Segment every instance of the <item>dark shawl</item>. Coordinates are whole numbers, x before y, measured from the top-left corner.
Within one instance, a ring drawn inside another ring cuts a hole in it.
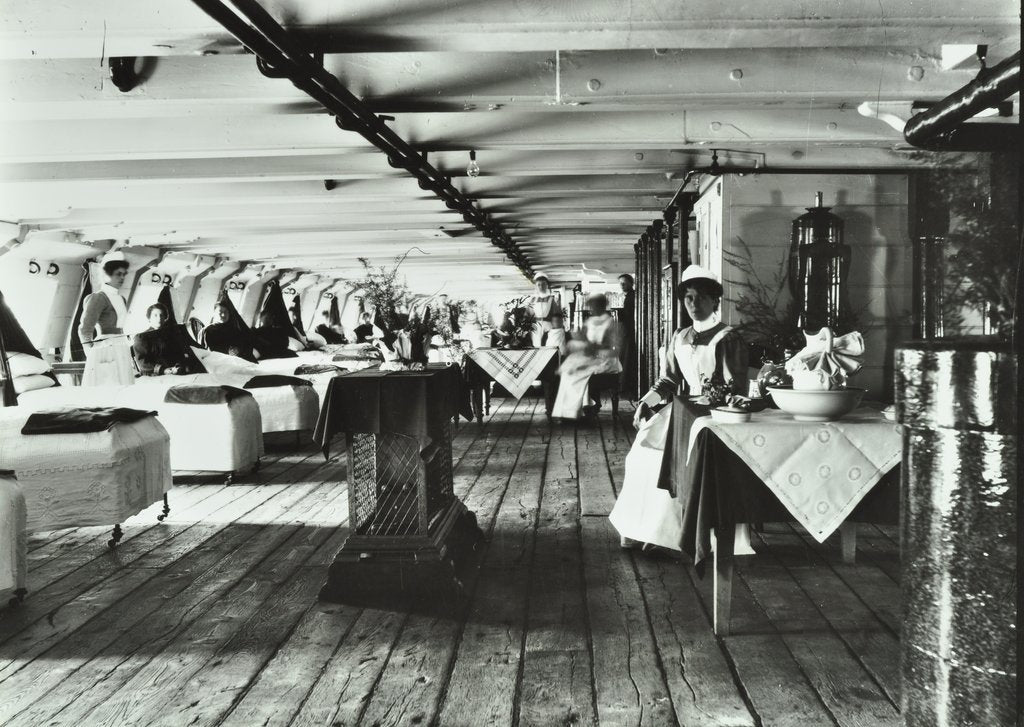
[[[216,305],[225,307],[228,311],[228,321],[224,323],[212,323],[203,330],[203,344],[207,349],[221,353],[237,356],[251,362],[256,361],[253,349],[253,335],[251,330],[242,319],[226,292],[222,292]]]

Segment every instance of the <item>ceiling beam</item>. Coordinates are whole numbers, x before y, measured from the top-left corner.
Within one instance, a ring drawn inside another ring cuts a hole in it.
[[[350,0],[342,4],[296,0],[275,5],[280,20],[322,50],[347,52],[448,50],[503,51],[644,48],[842,47],[874,44],[880,37],[895,45],[932,45],[943,42],[995,43],[1007,36],[1019,37],[1019,6],[1004,0],[976,0],[969,4],[954,0],[895,0],[882,4],[869,0],[821,0],[809,6],[804,0],[777,0],[771,3],[751,3],[747,0],[657,0],[631,5],[627,14],[618,0],[600,0],[581,6],[538,0],[516,2],[440,3],[429,0]],[[31,0],[7,0],[0,21],[0,49],[5,57],[76,57],[177,55],[207,52],[240,52],[240,44],[189,3],[151,3],[132,0],[107,0],[102,3],[66,2],[56,6]]]
[[[978,67],[941,68],[940,49],[886,47],[622,50],[556,53],[398,53],[336,54],[325,57],[324,66],[377,112],[477,110],[481,112],[579,105],[605,109],[701,108],[769,102],[779,107],[814,99],[818,104],[839,102],[937,100],[972,80]],[[147,118],[250,114],[255,116],[321,113],[321,107],[293,85],[263,76],[250,55],[153,58],[141,84],[125,93],[113,86],[105,66],[90,59],[33,59],[0,61],[0,97],[17,101],[0,109],[0,115],[9,120],[111,118]]]

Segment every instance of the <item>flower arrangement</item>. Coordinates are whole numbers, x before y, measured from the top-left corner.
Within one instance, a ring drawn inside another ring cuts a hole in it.
[[[511,326],[511,330],[506,329],[505,339],[498,347],[507,349],[520,349],[529,348],[532,344],[532,337],[536,322],[535,315],[531,307],[523,306],[516,306],[509,312],[509,322]]]
[[[364,277],[349,282],[348,286],[353,291],[362,290],[364,298],[364,303],[372,305],[377,311],[387,333],[397,329],[399,320],[398,309],[410,293],[403,279],[399,279],[399,268],[409,253],[393,258],[393,266],[389,267],[385,266],[373,267],[366,257],[357,258],[364,268]]]

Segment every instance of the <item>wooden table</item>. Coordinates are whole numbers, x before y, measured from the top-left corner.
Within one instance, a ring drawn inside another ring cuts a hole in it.
[[[713,553],[714,577],[714,629],[719,635],[729,635],[735,530],[738,526],[774,522],[796,522],[793,515],[758,475],[712,429],[703,429],[696,435],[688,461],[681,470],[683,481],[678,483],[677,496],[682,498],[684,515],[682,550],[694,559],[698,574],[703,575],[707,556]],[[884,524],[898,524],[900,498],[899,465],[884,474],[853,509],[839,528],[844,559],[851,563],[855,557],[857,521]],[[687,457],[685,451],[672,455]]]
[[[387,607],[404,602],[407,596],[420,598],[445,592],[442,598],[461,598],[461,581],[457,575],[468,555],[482,538],[474,516],[453,493],[451,439],[452,419],[467,413],[461,373],[455,366],[430,365],[423,371],[389,372],[369,369],[335,377],[329,384],[314,437],[326,451],[334,434],[344,433],[348,443],[349,517],[351,532],[331,566],[320,595],[324,600]]]
[[[470,392],[473,412],[478,421],[482,421],[484,413],[490,414],[490,382],[496,382],[504,386],[517,399],[521,398],[534,380],[541,380],[544,392],[546,413],[550,419],[557,390],[557,371],[559,363],[558,349],[552,347],[505,350],[498,349],[478,348],[466,355],[464,373]],[[495,367],[501,362],[496,362],[490,351],[498,352],[498,356],[517,359],[510,368],[503,370]],[[524,378],[519,380],[520,373]]]

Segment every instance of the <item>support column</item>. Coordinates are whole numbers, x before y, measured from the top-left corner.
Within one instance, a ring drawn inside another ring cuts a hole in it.
[[[951,727],[963,725],[1013,725],[1016,701],[1017,541],[1018,515],[1017,511],[1016,366],[1011,347],[992,338],[922,341],[901,346],[896,352],[896,396],[904,443],[901,515],[902,594],[904,619],[901,639],[902,715],[905,727]]]

